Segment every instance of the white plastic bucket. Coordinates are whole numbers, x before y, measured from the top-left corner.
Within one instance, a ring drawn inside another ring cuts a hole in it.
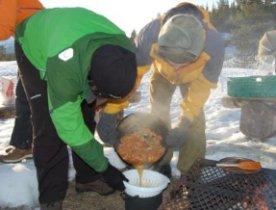
[[[143,170],[143,175],[142,180],[143,178],[143,183],[147,187],[140,187],[139,184],[139,176],[137,170],[133,169],[131,170],[125,171],[123,174],[128,178],[129,182],[124,182],[125,188],[125,193],[129,195],[130,196],[139,196],[140,198],[144,198],[153,197],[160,194],[167,186],[170,182],[169,178],[158,172],[150,170]]]

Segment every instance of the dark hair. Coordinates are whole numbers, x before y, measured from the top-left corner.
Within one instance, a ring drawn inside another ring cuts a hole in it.
[[[193,4],[185,2],[179,4],[175,7],[166,12],[165,16],[163,17],[162,24],[163,24],[170,18],[175,15],[180,14],[189,14],[194,16],[202,22],[204,17],[201,11],[198,7]]]

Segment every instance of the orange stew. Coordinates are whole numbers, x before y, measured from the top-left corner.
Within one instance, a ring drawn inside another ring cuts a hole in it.
[[[144,129],[137,132],[132,133],[121,138],[121,140],[117,150],[122,159],[130,164],[135,165],[135,166],[140,165],[151,164],[157,161],[161,158],[165,151],[165,150],[161,143],[162,143],[162,137],[153,132],[149,129]]]

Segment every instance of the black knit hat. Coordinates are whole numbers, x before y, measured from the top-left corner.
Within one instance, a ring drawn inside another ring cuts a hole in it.
[[[104,45],[95,51],[93,55],[91,63],[90,78],[93,84],[96,88],[98,93],[104,97],[111,98],[122,98],[129,94],[129,93],[134,87],[137,75],[137,67],[135,54],[130,51],[123,48],[119,46],[111,45]]]

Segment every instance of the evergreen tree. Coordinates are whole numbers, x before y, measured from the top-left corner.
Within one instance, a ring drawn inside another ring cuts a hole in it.
[[[219,31],[228,33],[232,34],[230,42],[237,48],[239,56],[249,57],[253,58],[257,51],[258,42],[261,37],[266,31],[276,29],[276,0],[238,0],[234,3],[229,4],[229,0],[220,0],[218,3],[218,7],[213,9],[211,13],[211,17],[215,25]]]

